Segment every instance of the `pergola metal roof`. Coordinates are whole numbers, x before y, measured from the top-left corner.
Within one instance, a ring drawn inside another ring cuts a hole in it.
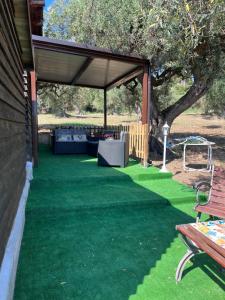
[[[114,87],[128,82],[143,73],[145,67],[149,64],[148,60],[132,55],[125,55],[107,50],[79,44],[72,42],[50,39],[45,37],[32,35],[34,51],[35,67],[37,76],[37,80],[40,81],[70,85],[108,90]]]

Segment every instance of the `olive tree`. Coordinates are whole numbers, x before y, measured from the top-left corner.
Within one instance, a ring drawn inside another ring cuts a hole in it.
[[[121,1],[109,0],[56,0],[52,6],[46,14],[45,28],[45,35],[56,38],[61,38],[108,48],[121,51],[128,54],[137,53],[149,59],[151,70],[152,94],[150,117],[150,122],[152,126],[152,135],[159,139],[161,135],[161,128],[166,120],[171,127],[174,120],[182,113],[198,101],[209,90],[220,71],[224,61],[225,13],[225,4],[223,0],[125,0]],[[187,89],[178,99],[165,102],[159,91],[169,91],[169,87],[174,80],[184,80],[190,83]]]

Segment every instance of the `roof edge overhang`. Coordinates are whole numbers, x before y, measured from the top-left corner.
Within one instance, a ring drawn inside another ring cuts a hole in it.
[[[14,16],[16,32],[20,44],[22,61],[24,68],[29,69],[33,69],[34,67],[34,58],[32,44],[31,26],[30,19],[30,7],[29,0],[20,1],[18,0],[13,0],[14,12]]]
[[[40,36],[33,35],[32,38],[34,47],[37,48],[50,50],[55,51],[68,53],[77,55],[81,55],[98,58],[97,57],[117,60],[121,60],[125,62],[135,63],[139,65],[145,65],[149,63],[149,61],[139,56],[133,55],[128,55],[122,54],[118,52],[103,48],[99,48],[84,44],[78,44],[74,42],[62,40],[58,40]]]
[[[73,78],[70,82],[66,82],[62,80],[60,82],[51,77],[51,79],[41,76],[36,80],[52,83],[78,86],[109,90],[113,88],[129,82],[135,78],[143,74],[145,69],[149,64],[148,60],[139,56],[133,55],[127,55],[117,52],[106,49],[94,47],[87,45],[83,45],[75,43],[70,41],[66,41],[53,39],[46,37],[33,35],[32,37],[34,52],[37,52],[41,50],[47,51],[50,53],[58,53],[68,55],[72,55],[86,57],[86,59],[79,70],[75,73]],[[134,66],[127,72],[125,68],[123,73],[118,74],[118,76],[111,81],[99,86],[100,85],[92,85],[88,82],[84,84],[78,82],[83,73],[87,70],[94,59],[101,59],[111,61],[127,63]]]

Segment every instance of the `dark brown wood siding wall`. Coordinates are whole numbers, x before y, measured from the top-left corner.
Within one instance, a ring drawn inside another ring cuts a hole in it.
[[[24,71],[21,56],[21,49],[14,22],[14,11],[11,1],[2,0],[0,3],[0,263],[1,263],[5,248],[13,222],[17,210],[18,204],[25,181],[25,165],[27,158],[30,141],[30,127],[31,111],[29,97],[29,93],[24,93],[24,80],[27,80],[26,75],[24,79]]]

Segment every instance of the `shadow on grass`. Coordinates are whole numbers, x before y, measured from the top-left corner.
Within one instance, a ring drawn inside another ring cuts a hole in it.
[[[134,168],[135,164],[129,166],[126,172],[112,168],[97,167],[95,160],[82,156],[53,156],[49,151],[42,149],[39,168],[35,172],[35,178],[32,184],[26,212],[26,223],[16,283],[15,300],[38,299],[76,299],[127,300],[130,295],[136,294],[138,285],[142,284],[144,276],[149,274],[177,236],[175,229],[176,224],[194,222],[193,218],[184,212],[172,206],[168,199],[150,190],[152,185],[163,185],[163,181],[151,182],[148,189],[133,181],[129,174],[129,167]],[[174,254],[176,263],[180,260],[183,250]],[[155,283],[154,289],[161,291],[161,282]],[[164,273],[168,270],[163,268],[159,273]],[[169,286],[163,293],[169,292]]]
[[[207,255],[207,254],[203,253],[196,256],[191,260],[193,264],[192,266],[186,268],[183,273],[183,278],[192,271],[197,268],[200,268],[203,272],[207,274],[209,278],[215,282],[219,287],[225,291],[225,270],[221,267],[211,258]]]

